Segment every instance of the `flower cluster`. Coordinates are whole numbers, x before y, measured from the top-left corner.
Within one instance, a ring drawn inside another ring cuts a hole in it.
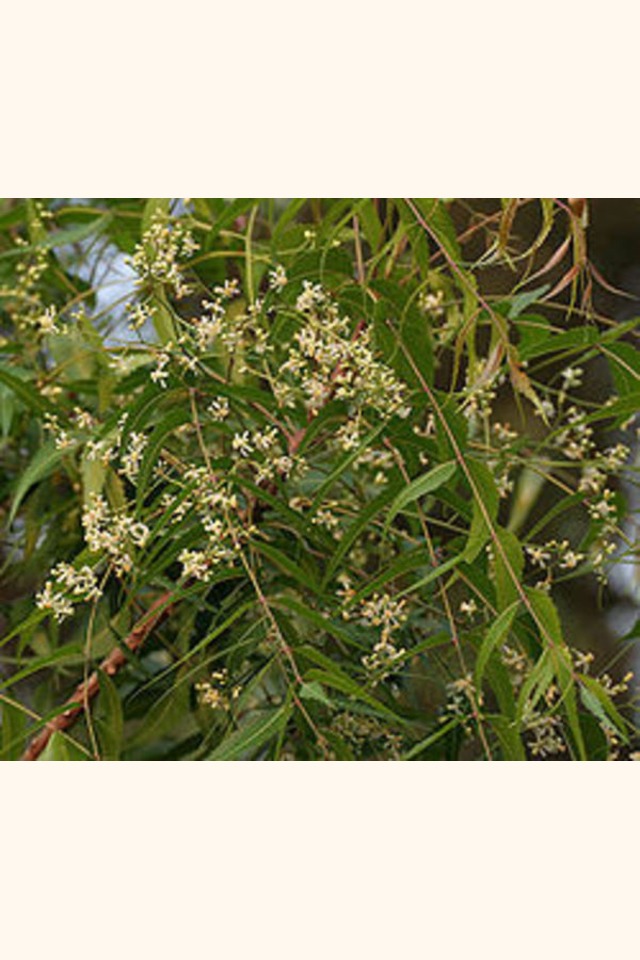
[[[568,409],[565,416],[566,427],[557,433],[554,442],[556,447],[568,458],[575,461],[583,461],[588,459],[595,447],[593,439],[593,430],[586,421],[586,415],[574,406]]]
[[[562,733],[562,721],[558,716],[547,713],[535,713],[525,720],[524,728],[530,736],[528,745],[532,756],[536,758],[544,758],[550,755],[556,755],[565,753],[567,748]]]
[[[189,258],[199,248],[190,231],[180,221],[170,222],[164,214],[156,214],[128,261],[139,277],[139,286],[159,283],[167,286],[176,298],[180,299],[190,292],[190,286],[185,282],[180,265],[181,261]]]
[[[200,703],[214,710],[229,712],[233,703],[240,695],[242,688],[240,684],[234,684],[230,682],[228,670],[224,668],[211,674],[209,680],[198,682],[195,686]]]
[[[350,319],[342,315],[320,285],[305,280],[302,291],[296,302],[296,308],[304,317],[304,323],[293,336],[295,345],[289,349],[287,358],[280,368],[278,382],[274,386],[275,395],[283,406],[292,406],[300,398],[310,415],[315,415],[330,398],[347,401],[352,410],[352,416],[369,407],[385,419],[393,415],[405,417],[410,413],[406,388],[389,367],[375,358],[368,328],[352,334]],[[357,416],[350,430],[358,430]]]
[[[121,456],[122,472],[130,482],[135,483],[141,464],[143,454],[148,442],[148,438],[142,433],[132,431],[128,438],[128,444],[126,452]]]
[[[577,568],[587,557],[584,553],[573,550],[568,540],[559,541],[552,539],[541,545],[525,545],[525,551],[532,565],[547,574],[547,583],[550,583],[553,572],[556,568],[562,571],[571,571]]]
[[[157,311],[155,307],[150,302],[142,301],[138,301],[133,303],[126,303],[125,310],[128,316],[129,328],[134,331],[138,331],[146,324],[153,319]]]
[[[44,430],[50,433],[53,437],[56,449],[63,451],[68,449],[74,446],[74,442],[67,429],[63,428],[60,424],[59,419],[56,414],[45,413],[43,423]]]
[[[231,443],[233,455],[237,462],[251,463],[255,471],[255,478],[257,483],[272,479],[276,476],[286,479],[291,473],[295,464],[299,472],[304,469],[304,461],[299,456],[295,462],[285,451],[282,439],[275,427],[268,427],[262,430],[237,432],[233,435]],[[218,413],[215,419],[220,419]]]
[[[374,685],[384,679],[395,671],[406,652],[405,648],[398,648],[395,643],[395,635],[402,627],[407,618],[406,601],[393,599],[389,594],[374,594],[372,598],[361,602],[359,613],[360,621],[365,625],[380,628],[380,639],[374,646],[371,654],[362,657],[362,662]]]
[[[440,290],[436,292],[426,291],[421,291],[418,297],[418,307],[424,314],[432,316],[436,320],[444,315],[444,292]]]
[[[52,580],[47,580],[42,591],[36,594],[36,604],[38,608],[52,613],[57,622],[61,622],[73,614],[75,602],[89,602],[98,600],[103,595],[93,569],[86,565],[78,569],[67,563],[59,562],[51,572]]]
[[[388,726],[375,717],[364,714],[358,714],[347,712],[341,712],[333,720],[331,726],[332,731],[348,743],[354,752],[359,756],[370,750],[392,760],[398,759],[403,737],[390,730]]]
[[[132,548],[144,548],[150,535],[149,528],[142,522],[136,521],[124,512],[111,512],[103,496],[94,494],[89,504],[84,510],[82,520],[87,545],[92,552],[99,552],[104,554],[115,571],[120,576],[129,572],[133,567]]]
[[[474,727],[475,704],[482,705],[482,693],[476,689],[472,674],[467,674],[446,684],[447,703],[440,721],[445,721],[449,715],[459,720],[463,729],[468,736],[473,735]]]

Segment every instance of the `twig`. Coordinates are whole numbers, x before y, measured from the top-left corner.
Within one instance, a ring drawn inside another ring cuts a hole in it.
[[[66,730],[83,714],[88,704],[99,692],[99,669],[111,678],[124,666],[128,658],[120,646],[114,648],[87,680],[79,685],[69,699],[69,708],[50,721],[38,735],[32,739],[21,758],[25,761],[36,761],[46,747],[54,733]],[[170,612],[171,593],[165,593],[153,603],[145,615],[136,625],[124,641],[124,645],[131,653],[135,653],[142,645],[151,632]]]

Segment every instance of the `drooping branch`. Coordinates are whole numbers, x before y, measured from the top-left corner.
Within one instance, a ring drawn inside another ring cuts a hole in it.
[[[68,701],[69,707],[53,719],[32,739],[21,758],[25,761],[36,761],[46,747],[53,734],[68,729],[87,709],[90,702],[99,692],[99,671],[95,670],[87,680],[78,686]],[[123,644],[129,652],[134,653],[139,649],[156,626],[169,615],[171,608],[171,593],[165,593],[155,601],[147,612],[125,639]],[[124,666],[128,658],[123,649],[119,646],[113,649],[100,665],[99,669],[111,678]]]

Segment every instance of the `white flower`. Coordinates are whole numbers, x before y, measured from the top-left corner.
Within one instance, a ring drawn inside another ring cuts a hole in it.
[[[278,265],[275,269],[269,272],[269,286],[272,291],[278,292],[281,290],[287,285],[288,281],[284,267],[282,265]]]
[[[56,311],[54,306],[50,306],[44,310],[43,314],[36,318],[35,322],[38,328],[38,332],[44,335],[47,335],[60,332],[60,329],[56,323],[57,316]]]
[[[209,562],[205,554],[201,551],[197,551],[183,550],[178,557],[179,562],[183,565],[183,570],[182,575],[186,578],[193,578],[206,583],[211,578],[211,573],[209,569]]]
[[[151,372],[150,376],[152,381],[159,384],[163,389],[167,386],[169,374],[166,369],[170,359],[169,354],[164,352],[159,355],[155,369]]]
[[[61,592],[54,592],[52,581],[47,581],[43,590],[36,594],[36,605],[40,609],[52,612],[56,621],[61,622],[65,619],[73,614],[73,605]]]
[[[253,451],[253,447],[250,441],[250,436],[249,431],[245,431],[242,433],[236,433],[232,439],[232,449],[244,458],[249,457]]]
[[[225,397],[221,397],[213,400],[208,406],[208,410],[213,420],[220,422],[226,419],[230,412],[229,400]]]
[[[580,386],[582,380],[583,372],[582,368],[575,368],[569,367],[562,371],[563,387],[564,390]]]
[[[147,437],[141,433],[133,432],[130,434],[127,453],[122,458],[122,469],[124,474],[132,483],[135,482],[141,463],[143,453],[148,441]]]

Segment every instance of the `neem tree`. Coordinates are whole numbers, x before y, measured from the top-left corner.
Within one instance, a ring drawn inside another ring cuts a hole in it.
[[[1,519],[4,527],[1,758],[98,759],[600,759],[628,757],[634,733],[626,676],[613,681],[557,610],[557,593],[583,581],[603,590],[612,563],[632,557],[619,478],[632,478],[627,428],[640,405],[640,363],[633,343],[637,322],[612,324],[592,309],[585,200],[503,200],[483,215],[455,201],[431,199],[171,200],[5,201],[0,218]],[[486,289],[483,270],[499,265],[510,282],[498,292]],[[518,238],[519,215],[535,210],[538,228],[527,243]],[[580,388],[605,363],[606,397]],[[482,254],[470,263],[466,251],[471,239]]]

